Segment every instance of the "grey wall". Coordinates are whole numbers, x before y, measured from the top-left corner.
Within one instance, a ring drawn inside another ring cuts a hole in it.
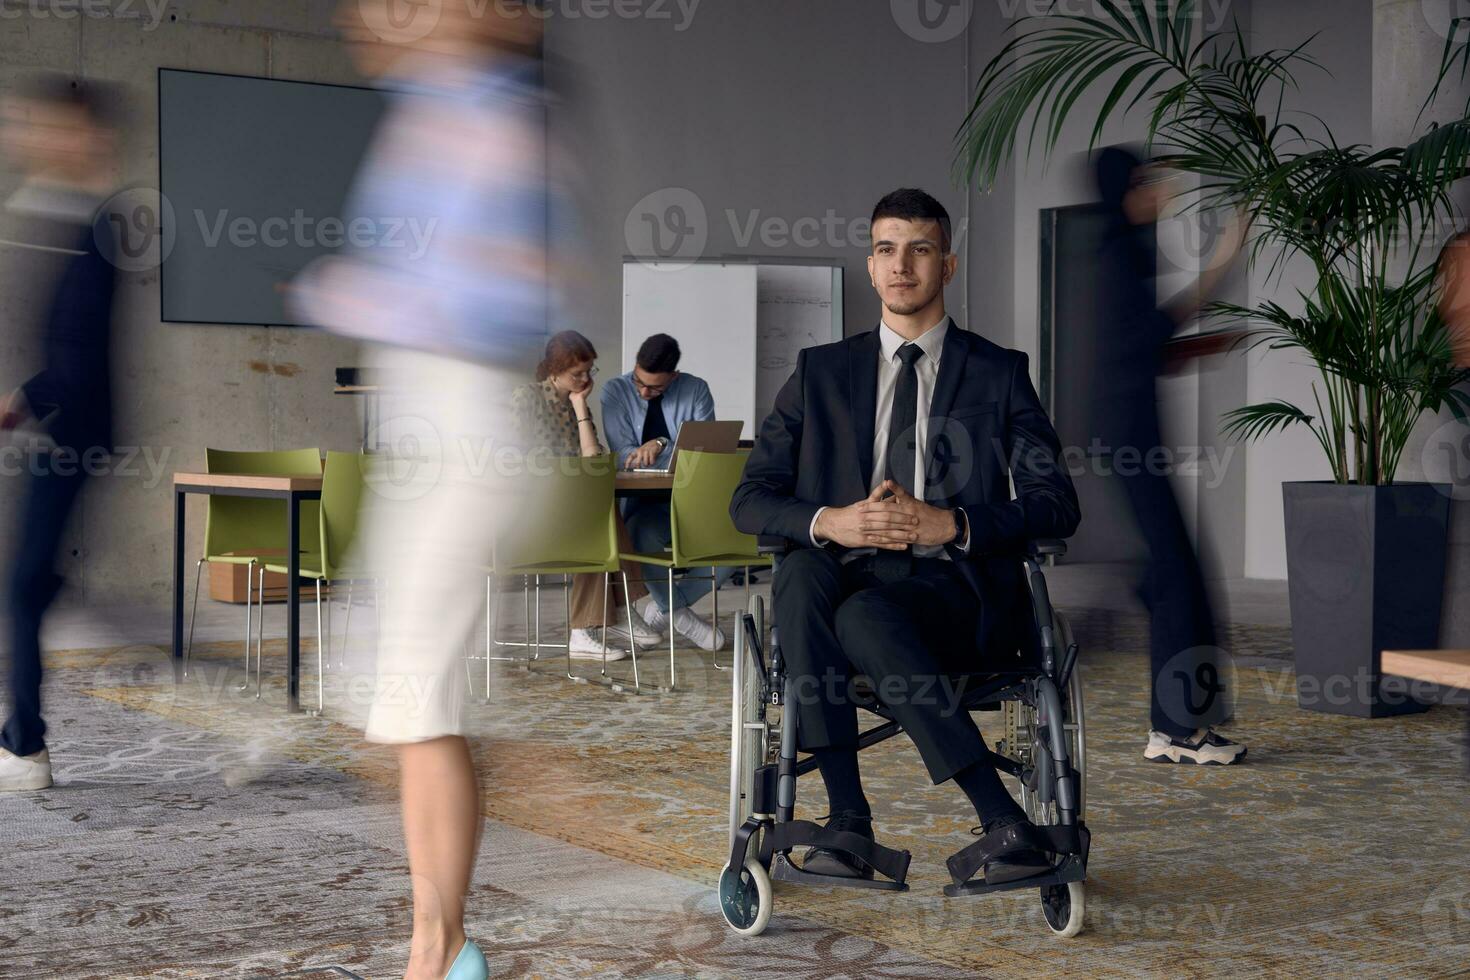
[[[924,41],[905,33],[887,3],[853,3],[848,0],[707,2],[681,31],[676,22],[645,19],[574,20],[554,23],[550,51],[567,66],[568,111],[554,117],[554,138],[580,172],[575,184],[595,189],[581,197],[588,249],[579,262],[589,274],[576,296],[579,325],[605,354],[615,352],[620,334],[621,258],[650,251],[649,217],[667,232],[662,244],[671,251],[678,240],[663,219],[671,205],[681,205],[693,231],[679,257],[738,255],[838,258],[846,268],[845,304],[849,333],[877,324],[880,309],[866,274],[866,221],[880,195],[899,186],[925,187],[948,207],[959,231],[964,271],[947,295],[952,314],[973,329],[1006,343],[1012,334],[1011,251],[998,230],[1009,226],[1013,207],[1009,194],[972,195],[956,189],[950,180],[951,138],[968,108],[969,79],[1000,44],[991,26],[976,23],[945,41]]]
[[[263,449],[315,445],[325,449],[354,449],[359,439],[355,406],[347,398],[331,395],[333,367],[356,361],[355,346],[313,331],[164,324],[159,321],[157,271],[124,274],[117,297],[114,352],[118,443],[143,448],[163,464],[163,482],[150,479],[148,467],[137,463],[138,475],[115,475],[94,480],[86,490],[61,568],[71,585],[65,599],[90,603],[165,601],[169,594],[173,504],[168,477],[175,469],[202,469],[204,447]],[[141,18],[56,17],[48,5],[15,5],[0,22],[0,85],[34,66],[124,83],[129,90],[130,137],[114,174],[119,184],[157,185],[156,69],[165,66],[315,81],[360,81],[330,29],[331,3],[323,0],[171,0],[155,22],[144,4],[131,5]],[[27,378],[38,358],[29,332],[46,302],[23,271],[33,258],[0,248],[0,266],[7,281],[0,313],[0,387],[7,388]],[[2,478],[0,549],[8,549],[18,480]],[[202,531],[202,505],[194,505],[190,553],[197,553]],[[8,177],[0,193],[8,198],[15,181]]]

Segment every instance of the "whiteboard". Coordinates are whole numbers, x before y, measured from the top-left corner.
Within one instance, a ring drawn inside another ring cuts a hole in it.
[[[757,424],[754,381],[757,357],[757,271],[755,265],[703,263],[635,261],[624,263],[623,340],[622,371],[632,370],[638,348],[649,335],[666,332],[678,341],[682,352],[679,370],[704,379],[710,387],[719,420],[744,420],[743,438],[753,438]]]
[[[760,264],[757,275],[757,349],[756,404],[762,419],[773,409],[775,398],[796,367],[797,356],[803,348],[840,341],[843,335],[842,308],[842,271],[840,267],[800,265],[772,265]]]
[[[654,260],[627,260],[624,265],[623,371],[631,370],[640,344],[651,334],[662,332],[676,337],[683,351],[680,368],[709,382],[719,420],[744,420],[743,438],[753,438],[781,388],[794,370],[799,352],[804,348],[843,339],[842,267],[835,265],[721,262],[661,262]]]

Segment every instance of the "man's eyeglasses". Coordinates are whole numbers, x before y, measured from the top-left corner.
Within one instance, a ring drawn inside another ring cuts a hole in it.
[[[635,386],[641,390],[656,396],[665,393],[672,382],[671,381],[662,385],[650,385],[639,378],[635,372],[633,379]]]

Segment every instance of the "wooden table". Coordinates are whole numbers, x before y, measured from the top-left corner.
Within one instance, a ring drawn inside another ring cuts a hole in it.
[[[172,652],[176,683],[182,679],[183,655],[183,627],[186,500],[189,494],[215,495],[280,499],[286,502],[287,530],[288,711],[299,712],[300,648],[299,612],[300,532],[300,501],[321,499],[322,476],[287,476],[236,474],[175,473],[174,478],[174,582]]]
[[[1425,681],[1444,686],[1466,690],[1470,690],[1470,650],[1446,650],[1390,651],[1384,650],[1381,655],[1381,673]]]
[[[616,477],[615,490],[616,496],[627,498],[649,498],[668,497],[673,489],[674,478],[672,474],[652,473],[637,473],[626,471],[619,471]]]

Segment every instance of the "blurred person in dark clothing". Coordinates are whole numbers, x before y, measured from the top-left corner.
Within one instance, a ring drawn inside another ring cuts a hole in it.
[[[1236,222],[1207,263],[1195,288],[1181,291],[1176,301],[1159,306],[1154,229],[1170,199],[1181,191],[1160,166],[1147,164],[1126,148],[1114,147],[1100,152],[1095,164],[1096,182],[1110,223],[1098,256],[1102,329],[1093,380],[1095,433],[1114,453],[1116,479],[1123,490],[1150,556],[1141,594],[1150,614],[1151,726],[1144,755],[1149,761],[1227,765],[1243,760],[1247,748],[1220,735],[1211,727],[1226,720],[1229,708],[1220,669],[1215,622],[1198,559],[1167,472],[1146,461],[1166,456],[1152,451],[1163,444],[1157,406],[1156,379],[1166,366],[1165,345],[1198,308],[1198,298],[1214,291],[1239,245],[1243,224]],[[1140,464],[1124,466],[1117,454],[1125,446]]]
[[[0,401],[0,430],[8,433],[32,423],[44,429],[54,446],[26,454],[27,472],[20,482],[21,501],[7,596],[11,630],[8,719],[0,733],[0,791],[43,790],[53,784],[41,707],[42,670],[39,634],[43,616],[62,585],[54,565],[62,536],[89,469],[112,452],[112,416],[109,350],[115,267],[108,261],[111,233],[98,211],[110,189],[109,176],[117,142],[112,95],[101,85],[50,75],[30,78],[5,96],[0,111],[0,145],[25,178],[5,207],[22,225],[23,240],[8,243],[12,248],[35,249],[55,258],[60,271],[43,320],[42,371]]]

